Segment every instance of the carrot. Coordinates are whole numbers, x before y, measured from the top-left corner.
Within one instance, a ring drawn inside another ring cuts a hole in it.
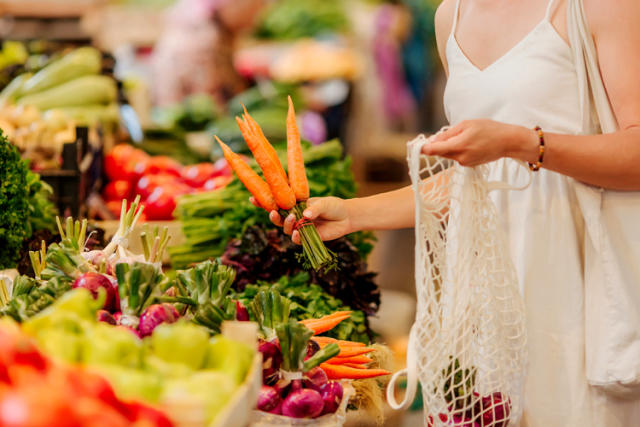
[[[374,351],[375,350],[370,348],[352,347],[340,347],[340,352],[337,356],[337,357],[342,358],[347,357],[351,357],[363,355],[370,353]]]
[[[346,364],[350,363],[363,364],[367,364],[372,362],[372,359],[364,355],[358,355],[360,356],[342,357],[334,357],[328,360],[326,363],[338,365]]]
[[[337,317],[316,319],[308,319],[298,322],[303,324],[310,329],[314,331],[314,335],[316,335],[330,330],[337,326],[341,322],[346,319],[350,317],[350,315],[342,315]]]
[[[261,138],[256,137],[257,133],[254,129],[250,137],[246,142],[253,154],[255,159],[262,170],[266,181],[270,188],[277,205],[281,208],[287,210],[291,209],[296,204],[295,195],[290,187],[283,169],[277,156],[272,153],[273,148],[262,134]],[[248,126],[251,128],[253,122],[259,130],[257,123],[251,121],[250,116],[247,115]]]
[[[391,374],[391,372],[381,369],[362,369],[339,365],[333,365],[326,363],[322,363],[320,366],[324,371],[329,379],[333,380],[340,379],[358,379],[371,378]]]
[[[297,201],[306,201],[309,197],[309,187],[306,175],[300,140],[300,134],[297,126],[294,108],[291,97],[288,95],[288,112],[286,121],[287,141],[288,178],[292,189],[296,197]]]
[[[347,363],[339,365],[349,367],[356,369],[367,369],[367,368],[364,364],[356,363]]]
[[[364,347],[365,347],[365,344],[360,342],[347,341],[343,340],[338,340],[330,337],[322,336],[314,336],[313,338],[317,343],[322,344],[320,343],[326,344],[334,342],[341,346]]]
[[[254,148],[258,147],[262,144],[268,153],[270,157],[274,163],[279,161],[277,154],[271,145],[267,142],[265,146],[266,137],[263,142],[260,138],[254,131],[254,130],[250,125],[248,120],[243,115],[243,119],[236,116],[235,118],[242,135],[253,154]],[[281,174],[283,179],[287,179],[286,175],[281,168]]]
[[[277,210],[277,205],[269,187],[262,179],[240,156],[235,153],[224,143],[216,136],[215,137],[223,151],[225,158],[240,180],[256,199],[260,206],[269,211],[273,210]]]
[[[273,147],[268,141],[261,128],[257,122],[250,116],[245,106],[242,105],[245,115],[244,113],[243,117],[251,134],[256,138],[263,144],[264,144],[267,151],[270,155],[272,159],[280,164],[280,161],[276,151]],[[288,179],[282,167],[280,167],[280,171],[285,179]]]

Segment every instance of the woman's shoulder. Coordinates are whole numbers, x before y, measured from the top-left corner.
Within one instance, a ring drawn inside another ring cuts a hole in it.
[[[435,30],[438,51],[446,72],[447,68],[445,50],[446,52],[446,43],[452,29],[456,6],[456,0],[443,0],[436,10],[435,17]]]
[[[640,22],[640,1],[636,0],[617,0],[613,1],[591,0],[582,0],[586,16],[593,34],[597,39],[598,34],[609,31],[613,28],[615,28],[624,23],[634,23],[636,27]]]

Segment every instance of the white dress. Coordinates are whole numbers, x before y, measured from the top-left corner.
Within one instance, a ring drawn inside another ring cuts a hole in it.
[[[618,400],[607,396],[589,386],[585,377],[584,296],[582,243],[584,234],[584,225],[575,197],[572,178],[543,169],[534,174],[532,183],[526,190],[494,192],[493,197],[502,219],[526,305],[529,358],[528,376],[525,387],[525,409],[521,426],[550,427],[595,427],[640,426],[640,401]],[[570,47],[550,23],[553,0],[549,4],[545,18],[526,36],[508,52],[484,69],[479,69],[465,56],[455,38],[460,0],[458,0],[452,31],[446,46],[449,75],[444,97],[446,116],[452,125],[468,119],[489,119],[531,128],[539,124],[544,131],[568,134],[590,134],[594,129],[583,129],[577,77]],[[527,172],[509,158],[491,163],[491,179],[499,179],[517,185],[525,183],[528,178]]]

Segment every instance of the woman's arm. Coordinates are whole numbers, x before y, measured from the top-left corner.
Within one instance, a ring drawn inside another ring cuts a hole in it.
[[[598,52],[600,67],[606,89],[620,127],[618,132],[605,135],[579,136],[545,133],[546,146],[543,167],[572,177],[589,184],[611,189],[640,191],[640,83],[640,3],[636,0],[620,0],[613,2],[604,2],[596,0],[583,0]],[[538,141],[536,133],[530,129],[484,120],[473,120],[458,124],[437,138],[438,142],[425,148],[425,153],[432,155],[439,155],[457,160],[463,165],[472,166],[505,157],[509,157],[534,163],[538,156]]]

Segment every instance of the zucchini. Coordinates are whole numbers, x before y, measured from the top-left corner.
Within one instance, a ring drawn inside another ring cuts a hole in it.
[[[99,124],[107,124],[118,123],[119,119],[119,109],[117,103],[113,103],[106,105],[98,104],[78,106],[57,108],[45,112],[45,116],[54,112],[61,112],[74,121],[78,125],[84,125],[91,126]]]
[[[25,73],[17,76],[0,92],[0,104],[13,102],[21,93],[23,87],[25,83],[32,75],[31,73]]]
[[[25,83],[22,92],[23,95],[28,95],[42,91],[72,80],[82,76],[96,74],[101,70],[101,55],[99,51],[91,47],[81,47],[67,54],[61,58],[49,64],[39,71]]]
[[[88,76],[80,77],[44,91],[22,97],[17,102],[18,105],[32,105],[41,110],[66,107],[83,106],[95,104],[107,104],[115,101],[117,97],[117,89],[115,81],[110,77],[99,75]]]

